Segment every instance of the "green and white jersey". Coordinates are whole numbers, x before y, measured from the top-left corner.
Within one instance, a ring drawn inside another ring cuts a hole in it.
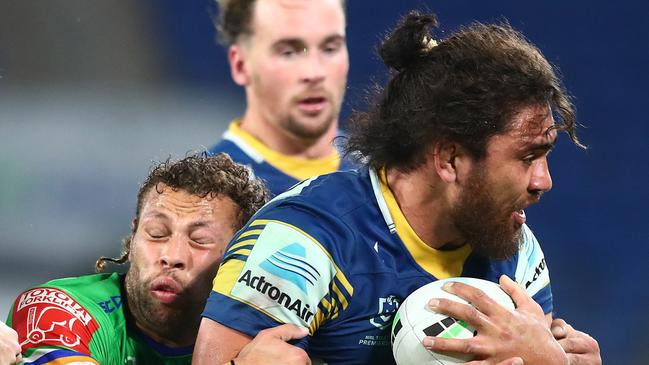
[[[171,348],[158,344],[127,321],[123,304],[126,304],[123,288],[123,275],[115,274],[99,274],[53,280],[42,285],[31,288],[20,294],[13,304],[7,323],[17,331],[22,349],[24,364],[97,364],[106,365],[129,364],[135,365],[152,364],[180,365],[190,364],[193,347]]]

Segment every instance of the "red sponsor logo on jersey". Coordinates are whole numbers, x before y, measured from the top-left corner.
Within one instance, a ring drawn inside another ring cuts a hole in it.
[[[14,310],[12,318],[13,327],[17,331],[23,351],[30,348],[48,345],[53,346],[62,346],[81,353],[90,354],[89,343],[93,334],[99,327],[96,321],[88,311],[67,294],[59,289],[51,288],[37,288],[28,291],[19,296],[14,305]]]

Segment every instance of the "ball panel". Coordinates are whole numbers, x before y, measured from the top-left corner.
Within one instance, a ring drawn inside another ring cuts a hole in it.
[[[417,337],[411,329],[406,332],[405,328],[401,331],[403,332],[402,339],[397,346],[393,353],[394,353],[395,359],[398,359],[398,364],[437,365],[446,365],[431,355],[431,354],[421,343]]]
[[[513,301],[497,284],[485,280],[472,278],[449,278],[424,285],[409,295],[402,304],[397,312],[393,326],[393,354],[398,365],[435,364],[445,365],[460,364],[471,360],[473,356],[448,353],[432,352],[425,349],[422,344],[423,338],[427,336],[436,336],[444,338],[455,338],[462,339],[474,337],[475,329],[466,322],[433,311],[427,306],[431,298],[444,298],[467,304],[466,300],[446,292],[440,288],[448,281],[459,281],[478,288],[501,305],[511,310],[515,308]]]

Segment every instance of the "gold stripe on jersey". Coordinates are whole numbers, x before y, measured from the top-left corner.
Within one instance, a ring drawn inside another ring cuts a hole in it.
[[[232,298],[230,293],[243,269],[246,261],[235,259],[231,259],[222,263],[213,281],[213,286],[212,290]]]
[[[337,171],[340,165],[340,157],[335,147],[329,156],[319,159],[308,159],[295,157],[283,154],[273,150],[266,146],[258,138],[240,128],[240,120],[235,120],[229,124],[228,131],[238,137],[264,157],[265,161],[287,175],[299,180],[303,180],[314,176]]]
[[[418,265],[438,279],[461,276],[464,264],[471,252],[470,245],[464,245],[454,250],[444,251],[435,249],[427,245],[416,233],[409,224],[387,183],[387,179],[385,169],[379,170],[379,178],[381,185],[381,190],[389,211],[394,221],[398,235],[404,243],[407,249]]]
[[[316,314],[315,312],[314,318],[309,326],[309,335],[313,335],[320,326],[324,323],[327,318],[325,314],[319,309],[317,309]]]
[[[343,309],[347,308],[348,304],[348,301],[346,297],[334,282],[331,284],[332,291],[336,293],[339,299],[340,303]]]
[[[247,230],[238,236],[237,240],[253,235],[259,235],[262,231],[264,229],[251,229]]]
[[[249,240],[244,240],[236,243],[231,246],[228,250],[228,254],[233,253],[241,248],[246,246],[253,245],[256,241],[256,239],[247,239]],[[241,254],[240,252],[236,252],[237,254]]]

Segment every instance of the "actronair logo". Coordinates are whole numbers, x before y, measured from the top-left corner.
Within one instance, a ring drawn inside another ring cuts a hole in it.
[[[314,238],[297,227],[284,222],[257,220],[256,224],[263,227],[247,259],[235,278],[230,289],[224,288],[224,294],[242,301],[280,322],[297,324],[308,327],[321,318],[318,312],[322,309],[328,311],[335,305],[346,306],[348,297],[352,295],[353,288],[342,274],[338,275],[338,269],[325,248]],[[320,303],[326,297],[326,301],[321,308]],[[334,299],[328,299],[333,295]]]
[[[306,251],[304,247],[297,243],[292,243],[275,252],[260,264],[260,267],[272,274],[292,283],[300,289],[303,293],[308,294],[308,287],[313,287],[321,275],[316,268],[308,263],[306,257]]]
[[[269,282],[265,276],[253,276],[251,270],[248,270],[239,278],[238,283],[244,283],[247,287],[251,288],[268,297],[290,311],[294,312],[299,317],[307,323],[314,315],[309,304],[303,304],[300,299],[294,299],[288,294],[276,286]]]

